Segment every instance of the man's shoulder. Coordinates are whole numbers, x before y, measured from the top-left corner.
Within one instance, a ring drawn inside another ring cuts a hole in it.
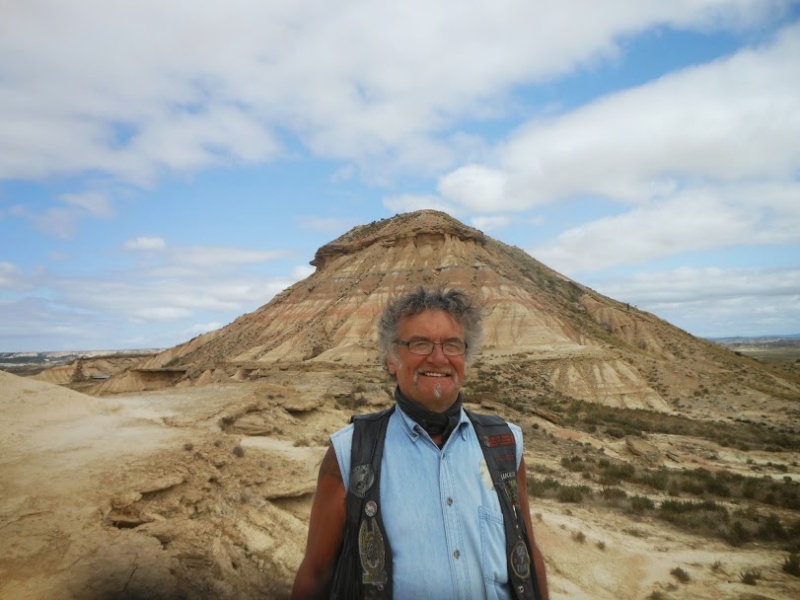
[[[329,436],[333,442],[346,442],[349,444],[353,437],[355,427],[357,422],[363,425],[370,426],[375,426],[385,417],[390,416],[394,412],[392,407],[381,411],[370,413],[356,415],[352,415],[350,419],[350,423]]]

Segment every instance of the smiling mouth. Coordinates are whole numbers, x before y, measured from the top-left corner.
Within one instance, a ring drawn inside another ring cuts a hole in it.
[[[424,371],[419,373],[420,374],[427,377],[432,377],[439,378],[450,377],[450,373],[430,372],[426,372]]]

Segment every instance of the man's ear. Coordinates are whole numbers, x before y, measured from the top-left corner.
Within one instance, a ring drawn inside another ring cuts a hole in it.
[[[396,376],[397,372],[397,363],[396,365],[397,358],[389,354],[386,358],[387,369],[390,375]]]

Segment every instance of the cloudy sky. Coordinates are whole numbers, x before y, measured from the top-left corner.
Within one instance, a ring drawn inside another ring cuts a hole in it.
[[[419,208],[438,208],[611,297],[648,310],[700,337],[800,334],[800,2],[785,0],[404,0],[400,2],[373,0],[135,0],[6,0],[0,3],[0,352],[168,347],[220,326],[264,304],[280,290],[311,273],[315,249],[354,226]]]

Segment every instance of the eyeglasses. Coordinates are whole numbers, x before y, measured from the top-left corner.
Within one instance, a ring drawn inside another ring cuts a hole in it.
[[[443,353],[447,356],[459,356],[464,355],[468,346],[467,342],[457,339],[447,340],[443,342],[437,343],[424,339],[405,340],[394,340],[395,344],[406,346],[411,354],[420,355],[428,355],[432,353],[437,345],[441,346]]]

